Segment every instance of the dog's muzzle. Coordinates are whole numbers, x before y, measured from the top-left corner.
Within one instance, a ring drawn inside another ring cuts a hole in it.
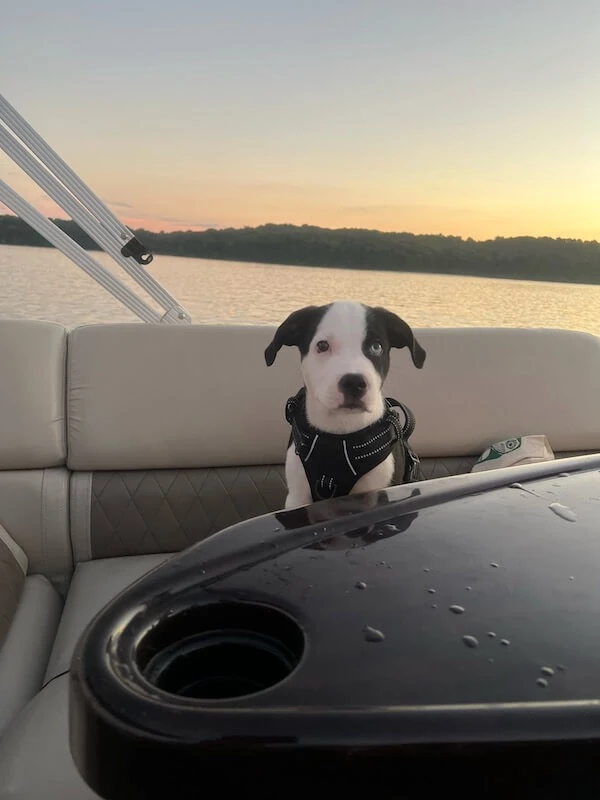
[[[363,403],[358,403],[365,394],[367,390],[367,382],[364,376],[360,374],[349,373],[342,376],[338,383],[338,387],[344,398],[344,407],[363,407]]]

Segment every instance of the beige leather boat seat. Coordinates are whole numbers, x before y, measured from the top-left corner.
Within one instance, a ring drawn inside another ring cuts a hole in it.
[[[285,496],[283,461],[289,433],[284,416],[284,401],[299,388],[298,353],[284,349],[271,369],[264,364],[263,353],[274,326],[166,326],[137,323],[84,326],[68,332],[58,325],[6,319],[0,322],[0,646],[0,799],[12,800],[82,800],[95,797],[76,772],[68,747],[68,668],[79,634],[107,601],[172,554],[236,522],[282,508]],[[586,334],[547,330],[439,329],[416,332],[428,355],[425,369],[416,371],[405,351],[394,352],[386,392],[411,406],[418,422],[412,443],[421,457],[426,477],[435,479],[470,470],[478,455],[493,441],[522,434],[545,433],[558,456],[600,450],[600,425],[596,407],[600,391],[600,340]]]

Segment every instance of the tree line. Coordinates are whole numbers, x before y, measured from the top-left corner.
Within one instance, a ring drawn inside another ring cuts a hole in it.
[[[585,283],[600,283],[600,246],[597,241],[532,236],[500,237],[483,241],[452,236],[392,233],[356,228],[330,229],[307,225],[266,224],[256,227],[213,229],[202,231],[153,232],[141,229],[135,231],[138,238],[155,254],[210,259],[291,265],[451,274],[490,277]],[[39,246],[51,246],[17,216],[0,215],[0,244]],[[55,224],[87,250],[100,249],[78,225],[70,220],[54,219]]]

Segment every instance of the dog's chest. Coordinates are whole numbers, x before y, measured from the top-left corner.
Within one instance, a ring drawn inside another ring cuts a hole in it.
[[[392,443],[389,430],[374,431],[367,438],[344,437],[316,432],[308,433],[297,429],[293,438],[297,453],[303,465],[313,498],[319,500],[349,494],[356,484],[375,470],[381,471],[382,464],[392,453],[394,457],[394,467],[384,470],[387,479],[384,485],[389,483],[389,472],[397,472],[397,464],[403,472],[404,462],[403,450],[400,442]]]

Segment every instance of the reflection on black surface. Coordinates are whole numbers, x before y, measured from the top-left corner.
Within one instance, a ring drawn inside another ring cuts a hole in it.
[[[342,517],[354,515],[389,504],[388,493],[384,490],[363,495],[350,496],[323,501],[307,506],[275,513],[275,517],[285,530],[294,530],[319,525],[336,520]],[[389,538],[406,531],[419,514],[416,512],[401,514],[401,503],[397,503],[393,512],[390,506],[390,522],[378,523],[353,529],[343,534],[306,545],[308,549],[324,550],[354,547],[360,542],[364,546]],[[409,499],[421,495],[419,488],[415,487],[405,499]]]
[[[305,549],[324,550],[353,548],[359,545],[366,546],[379,542],[407,531],[411,524],[418,516],[417,511],[395,518],[391,523],[380,523],[366,527],[358,528],[347,533],[305,545]]]

